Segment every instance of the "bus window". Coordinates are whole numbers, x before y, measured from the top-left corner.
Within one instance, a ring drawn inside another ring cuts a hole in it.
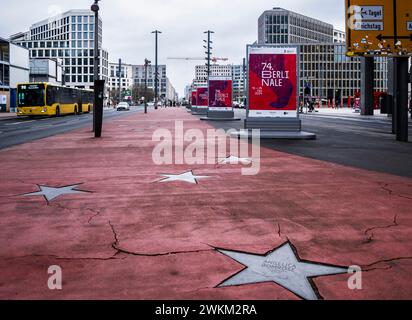
[[[21,107],[44,106],[45,104],[44,93],[45,89],[43,84],[37,84],[33,85],[20,85],[18,88],[18,106]]]
[[[47,88],[47,93],[46,97],[47,105],[50,106],[51,106],[57,102],[58,98],[58,91],[57,93],[58,88],[57,87],[49,86]]]

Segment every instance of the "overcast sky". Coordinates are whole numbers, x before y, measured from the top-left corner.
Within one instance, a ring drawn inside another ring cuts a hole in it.
[[[108,50],[110,62],[115,62],[120,58],[127,63],[142,65],[145,57],[154,62],[154,36],[150,32],[156,29],[162,30],[159,40],[159,63],[168,65],[167,73],[174,86],[182,97],[185,85],[189,84],[194,77],[194,66],[204,62],[194,62],[167,60],[167,57],[204,57],[203,39],[203,32],[210,29],[216,32],[213,37],[214,45],[213,56],[230,58],[228,63],[240,64],[245,54],[245,45],[257,41],[257,21],[263,11],[276,7],[281,7],[331,23],[337,28],[343,30],[344,26],[344,0],[290,0],[286,1],[268,0],[116,0],[102,0],[100,5],[103,22],[103,47]],[[31,24],[47,18],[50,12],[89,8],[92,1],[78,0],[65,1],[61,0],[17,0],[4,3],[0,12],[0,37],[8,38],[11,34],[28,30]]]

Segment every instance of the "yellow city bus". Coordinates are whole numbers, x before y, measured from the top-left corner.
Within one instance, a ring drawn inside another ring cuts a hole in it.
[[[93,91],[66,87],[44,83],[27,83],[17,85],[17,114],[19,117],[26,116],[32,117],[37,116],[57,116],[68,114],[73,114],[88,113],[92,111],[93,105]]]

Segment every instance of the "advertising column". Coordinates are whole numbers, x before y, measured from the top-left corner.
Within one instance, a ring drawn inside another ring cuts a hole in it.
[[[197,90],[197,114],[201,115],[205,115],[207,114],[208,106],[208,87],[204,86],[202,87],[198,87]]]
[[[193,112],[197,112],[197,90],[192,90],[191,97],[191,111]]]
[[[297,101],[297,48],[251,47],[249,53],[249,100],[248,117],[253,118],[298,118]]]
[[[299,57],[298,48],[295,46],[247,46],[248,66],[248,84],[247,115],[245,122],[245,128],[248,134],[251,129],[259,129],[261,138],[276,139],[315,139],[316,135],[310,133],[302,132],[298,112],[299,74],[298,63]]]
[[[212,120],[221,121],[225,120],[232,121],[241,119],[234,119],[233,102],[233,82],[232,77],[209,77],[209,105],[207,114],[207,118],[202,118],[202,120]]]

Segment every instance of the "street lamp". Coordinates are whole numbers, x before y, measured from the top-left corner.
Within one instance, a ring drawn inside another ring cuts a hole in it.
[[[95,13],[94,41],[94,100],[93,123],[93,129],[96,138],[100,138],[101,134],[103,118],[103,102],[104,84],[104,80],[102,84],[99,78],[99,22],[99,9],[100,9],[98,4],[100,0],[95,0],[90,10]]]
[[[209,30],[204,32],[204,33],[208,35],[208,36],[207,40],[204,40],[205,43],[206,41],[207,47],[204,48],[207,49],[206,56],[207,54],[207,59],[206,57],[207,63],[207,80],[209,80],[210,75],[210,71],[211,53],[212,48],[211,45],[212,43],[211,38],[211,34],[214,34],[214,31]]]
[[[158,34],[161,34],[162,32],[158,30],[156,30],[151,33],[154,34],[155,34],[155,110],[159,109],[158,108],[157,106],[158,102],[158,62]]]
[[[144,100],[145,114],[147,114],[147,96],[148,98],[147,89],[148,89],[147,82],[148,74],[147,76],[148,71],[149,70],[147,70],[151,63],[152,62],[147,59],[145,59],[144,68],[145,66],[145,95]]]

